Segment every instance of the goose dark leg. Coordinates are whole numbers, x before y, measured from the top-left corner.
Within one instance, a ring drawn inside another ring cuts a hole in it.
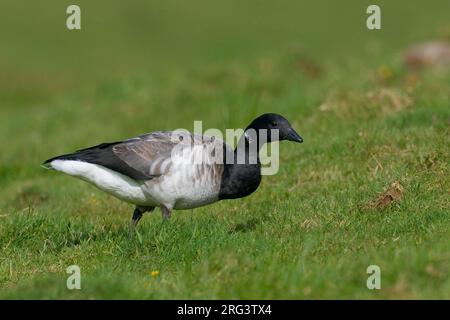
[[[147,212],[148,211],[150,212],[154,210],[154,207],[146,207],[136,206],[136,207],[133,214],[131,222],[131,227],[134,228],[142,217],[143,213]]]
[[[162,216],[164,220],[168,220],[171,216],[171,212],[170,209],[169,209],[163,205],[161,205]]]

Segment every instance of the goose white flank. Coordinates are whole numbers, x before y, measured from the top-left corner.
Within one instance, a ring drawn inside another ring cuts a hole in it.
[[[109,143],[104,143],[72,153],[51,158],[43,163],[44,168],[55,170],[81,179],[94,185],[100,189],[119,199],[135,205],[131,223],[134,228],[145,212],[153,211],[156,207],[160,207],[163,218],[168,219],[173,209],[190,209],[213,203],[219,200],[241,198],[249,195],[257,189],[261,180],[261,164],[259,158],[259,150],[264,143],[286,140],[302,143],[303,139],[281,115],[270,113],[259,116],[248,125],[234,150],[226,143],[216,138],[197,134],[180,134],[174,131],[161,131],[149,133],[127,140]],[[191,161],[198,156],[203,161]],[[217,162],[218,154],[220,158]]]

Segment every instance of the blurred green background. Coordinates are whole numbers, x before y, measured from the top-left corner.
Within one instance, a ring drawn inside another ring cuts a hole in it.
[[[169,0],[165,1],[86,1],[44,0],[40,1],[2,0],[0,4],[0,87],[2,100],[9,97],[14,100],[23,100],[28,97],[29,102],[47,98],[47,94],[63,94],[71,90],[112,79],[123,78],[138,73],[152,73],[213,63],[246,62],[268,54],[284,52],[293,48],[300,48],[318,59],[328,61],[347,61],[356,56],[368,62],[399,51],[412,42],[450,35],[450,24],[449,20],[450,2],[445,0],[417,1],[376,1],[356,0],[336,1],[332,0],[306,1],[284,0],[276,1],[248,0],[210,1],[206,0],[180,1]],[[367,6],[373,2],[382,6],[382,31],[369,31],[365,26]],[[66,29],[66,9],[69,4],[79,4],[82,12],[82,31],[70,31]]]

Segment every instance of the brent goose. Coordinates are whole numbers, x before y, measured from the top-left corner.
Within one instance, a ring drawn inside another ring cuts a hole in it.
[[[203,206],[224,199],[231,199],[245,197],[257,189],[261,180],[261,164],[259,160],[259,149],[265,142],[288,140],[303,143],[302,138],[281,115],[271,113],[259,116],[247,126],[234,151],[229,145],[218,139],[209,136],[171,131],[160,131],[142,135],[128,140],[110,143],[104,143],[68,154],[51,158],[43,163],[44,168],[53,169],[77,177],[120,199],[136,206],[132,218],[131,225],[135,226],[145,212],[154,210],[156,206],[161,208],[163,218],[168,219],[172,209],[188,209]],[[199,155],[202,161],[197,161]]]

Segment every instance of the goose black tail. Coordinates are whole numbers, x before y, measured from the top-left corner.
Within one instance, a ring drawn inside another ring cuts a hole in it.
[[[51,158],[43,162],[41,166],[47,169],[53,169],[51,163],[56,160],[68,160],[81,161],[93,163],[102,164],[99,160],[102,158],[106,158],[111,157],[111,147],[121,142],[115,142],[113,143],[104,143],[88,148],[75,151],[77,152],[62,155]]]
[[[147,180],[152,178],[152,176],[148,175],[129,166],[116,155],[113,151],[113,146],[123,142],[104,143],[88,148],[76,151],[75,153],[67,154],[51,158],[45,161],[42,166],[47,169],[53,169],[51,163],[56,160],[70,160],[86,162],[103,166],[112,170],[118,172],[136,180]]]

